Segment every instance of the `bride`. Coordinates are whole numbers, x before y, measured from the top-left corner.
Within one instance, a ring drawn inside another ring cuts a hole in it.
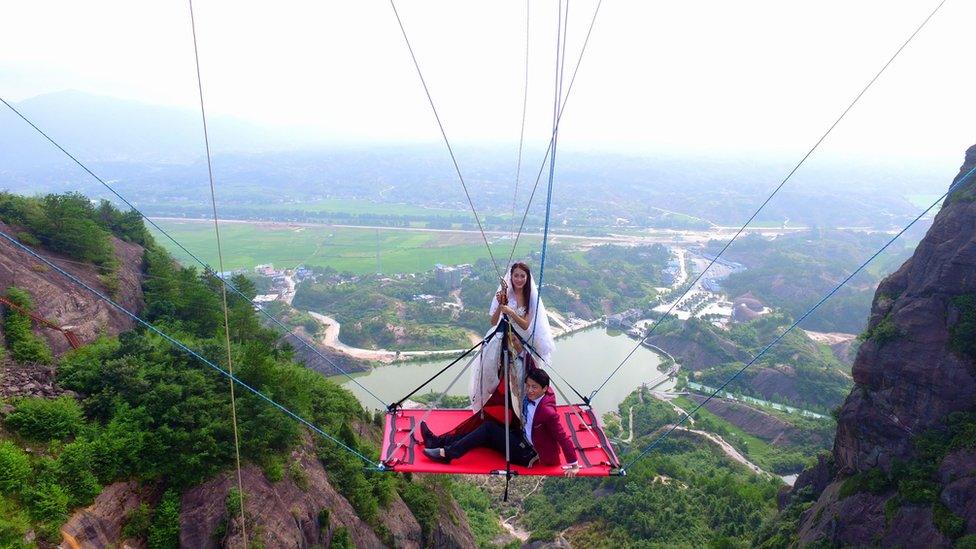
[[[545,307],[539,296],[537,285],[533,282],[530,268],[524,262],[517,262],[512,265],[494,296],[490,309],[492,332],[497,326],[503,314],[507,316],[514,331],[534,349],[538,356],[531,357],[539,367],[548,365],[554,348],[554,342]],[[500,361],[502,346],[507,340],[499,334],[491,339],[483,348],[472,375],[469,390],[473,410],[480,410],[498,386],[503,374]],[[513,337],[507,342],[512,350],[510,354],[514,360],[510,365],[508,386],[512,388],[512,402],[521,402],[525,373],[526,357],[530,352],[522,349],[517,338]],[[521,406],[512,406],[517,416],[521,415]]]

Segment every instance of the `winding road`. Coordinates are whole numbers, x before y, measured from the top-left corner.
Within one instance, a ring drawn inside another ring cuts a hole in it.
[[[660,433],[672,427],[676,430],[697,435],[711,442],[716,445],[732,460],[745,466],[756,474],[762,476],[773,477],[774,475],[764,470],[757,465],[748,460],[745,456],[720,436],[715,434],[682,426],[677,426],[670,424],[661,427],[651,434],[653,435]],[[630,443],[633,439],[634,434],[633,429],[633,406],[631,406],[629,412],[629,433],[627,439],[621,439],[621,442]],[[678,413],[686,416],[688,415],[686,411],[669,400],[656,396],[654,397],[669,403]],[[689,416],[689,420],[694,424],[694,419]]]
[[[307,312],[323,326],[324,332],[318,341],[324,346],[344,353],[359,359],[389,363],[410,358],[459,355],[468,349],[462,349],[417,351],[393,351],[382,349],[376,350],[353,347],[343,344],[339,338],[341,326],[339,322],[332,317],[318,313],[310,311]]]

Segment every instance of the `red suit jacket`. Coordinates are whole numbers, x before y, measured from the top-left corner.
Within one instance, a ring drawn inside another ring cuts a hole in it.
[[[564,429],[563,424],[556,410],[554,393],[551,387],[547,387],[546,393],[539,402],[533,418],[532,431],[532,444],[539,457],[539,462],[543,465],[560,465],[559,453],[560,447],[567,463],[575,463],[578,459],[574,444]]]

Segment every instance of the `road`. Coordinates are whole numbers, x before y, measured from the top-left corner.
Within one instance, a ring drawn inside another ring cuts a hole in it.
[[[341,325],[335,318],[317,312],[309,311],[307,312],[323,326],[323,334],[319,339],[319,343],[326,347],[349,355],[359,359],[390,363],[401,360],[425,357],[449,357],[459,355],[468,349],[405,351],[394,351],[382,349],[369,349],[353,347],[342,343],[339,337]],[[600,322],[600,320],[586,322],[581,321],[571,326],[562,325],[567,329],[554,328],[552,334],[556,337],[584,329]],[[474,336],[477,340],[472,342],[472,346],[481,339]]]
[[[677,288],[684,284],[688,278],[688,274],[686,264],[685,250],[681,248],[676,248],[675,250],[679,264],[679,272],[677,277],[672,286],[672,288]]]
[[[286,284],[288,288],[282,296],[281,301],[283,301],[289,305],[291,305],[296,294],[297,285],[295,281],[293,276],[286,275],[285,277]]]
[[[747,459],[746,457],[720,436],[715,434],[682,426],[666,425],[657,430],[654,434],[661,433],[674,426],[675,430],[697,435],[711,442],[716,445],[732,460],[745,466],[758,475],[773,477],[771,473],[767,472]],[[627,438],[621,440],[621,442],[628,443],[632,441],[634,436],[633,423],[633,410],[634,406],[631,406],[629,412],[629,433]],[[672,402],[652,392],[655,397],[669,403],[680,415],[687,416],[687,412]],[[689,417],[689,421],[694,423],[694,419]]]
[[[550,232],[549,237],[551,241],[564,240],[590,241],[596,243],[660,244],[702,244],[715,239],[728,239],[739,227],[722,227],[718,226],[705,230],[675,230],[661,229],[657,230],[647,229],[647,235],[611,234],[607,236],[591,236]],[[481,231],[465,229],[439,229],[404,227],[335,224],[307,222],[291,222],[260,220],[221,219],[222,224],[246,224],[268,226],[342,228],[391,231],[399,231],[480,235]],[[775,228],[745,228],[744,232],[753,232],[768,235],[779,235],[806,229],[801,227]],[[192,222],[212,224],[212,220],[204,218],[154,217],[152,221],[167,221]],[[490,236],[507,237],[511,235],[510,231],[501,231],[489,230],[484,233]],[[536,232],[523,232],[522,236],[542,237],[544,233]]]
[[[695,434],[704,438],[715,444],[731,459],[745,466],[758,475],[772,477],[773,475],[751,462],[742,454],[720,436],[704,431],[692,429],[681,426],[676,426],[674,430]],[[666,426],[661,429],[671,428]]]
[[[445,356],[459,355],[467,349],[436,350],[424,351],[393,351],[382,349],[376,350],[352,347],[342,343],[339,337],[341,326],[336,319],[316,312],[308,311],[310,315],[318,321],[324,328],[324,333],[320,338],[320,343],[327,347],[344,353],[359,359],[388,363],[409,358]]]

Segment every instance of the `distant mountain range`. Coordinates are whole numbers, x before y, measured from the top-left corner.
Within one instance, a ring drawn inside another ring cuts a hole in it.
[[[307,134],[265,128],[232,118],[214,117],[208,121],[216,173],[226,205],[300,204],[323,198],[356,198],[454,209],[462,213],[469,208],[443,144],[339,143],[314,142]],[[704,152],[639,157],[591,151],[564,150],[558,155],[553,204],[557,221],[567,225],[613,225],[619,218],[638,226],[690,227],[740,224],[790,169],[795,159],[715,158]],[[166,214],[182,204],[192,208],[199,204],[207,178],[200,115],[192,110],[158,106],[73,91],[65,91],[38,96],[15,104],[26,116],[103,178],[116,181],[121,191],[143,205],[166,205]],[[907,198],[940,192],[939,173],[908,165],[824,162],[814,159],[798,173],[756,221],[795,225],[892,227],[919,211]],[[0,107],[0,188],[23,193],[78,190],[94,196],[105,195],[100,186],[8,109]],[[455,143],[455,152],[478,210],[498,216],[511,213],[515,174],[515,146],[477,146]],[[537,147],[525,150],[519,201],[524,204],[542,165],[543,150]],[[541,214],[547,178],[543,171],[535,204]]]
[[[68,90],[34,97],[14,104],[18,110],[73,154],[86,161],[173,163],[187,163],[204,156],[204,146],[200,113],[186,109],[161,106]],[[7,108],[0,110],[0,161],[5,169],[39,167],[64,160],[64,156],[34,130]],[[229,117],[213,117],[208,122],[214,152],[241,151],[262,151],[284,148],[287,142],[281,135],[274,135],[267,129]]]

